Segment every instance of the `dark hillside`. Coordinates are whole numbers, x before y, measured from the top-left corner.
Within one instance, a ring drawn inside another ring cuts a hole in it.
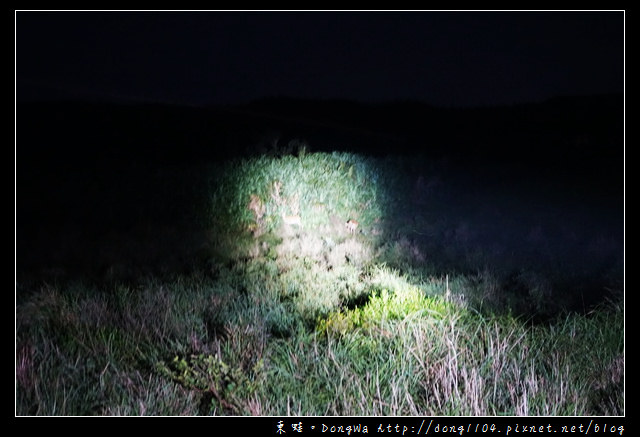
[[[201,108],[160,105],[126,105],[79,102],[18,104],[16,162],[18,267],[60,257],[81,242],[97,241],[113,232],[135,232],[157,226],[196,228],[205,175],[199,170],[204,164],[252,154],[273,154],[294,153],[305,144],[313,151],[349,151],[375,156],[419,154],[440,164],[440,172],[460,205],[469,204],[489,194],[525,199],[532,205],[576,206],[622,230],[623,156],[623,96],[561,97],[540,104],[470,109],[440,109],[417,102],[371,104],[343,101],[312,101],[292,99],[266,99],[237,107]],[[94,250],[95,246],[75,249],[79,253]],[[165,251],[178,251],[170,246]]]

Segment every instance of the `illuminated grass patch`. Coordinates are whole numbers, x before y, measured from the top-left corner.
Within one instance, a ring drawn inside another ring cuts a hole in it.
[[[457,204],[458,195],[434,195],[430,164],[421,159],[376,159],[341,153],[301,153],[297,156],[255,157],[209,167],[200,223],[203,237],[197,248],[198,264],[191,272],[119,282],[117,277],[93,286],[78,282],[34,286],[17,304],[16,394],[19,415],[180,415],[184,414],[225,415],[611,415],[624,414],[624,307],[613,302],[573,312],[573,292],[602,279],[610,289],[620,290],[619,264],[607,262],[616,247],[614,239],[601,238],[589,244],[589,263],[570,265],[567,251],[561,252],[562,269],[546,269],[555,258],[539,261],[549,246],[541,227],[516,229],[507,221],[475,224],[473,218],[485,218],[486,210],[474,211],[478,204]],[[519,233],[523,229],[535,262],[528,264],[522,252],[515,253],[503,234],[520,244]],[[494,227],[500,231],[486,245],[481,237]],[[360,224],[355,229],[345,226],[351,218]]]

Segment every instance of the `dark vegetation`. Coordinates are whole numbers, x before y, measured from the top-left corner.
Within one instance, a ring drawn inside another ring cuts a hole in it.
[[[85,240],[83,232],[127,231],[141,227],[164,224],[192,226],[200,205],[192,197],[200,187],[193,166],[256,154],[292,152],[299,143],[306,143],[314,151],[348,151],[372,156],[419,155],[446,165],[440,169],[462,196],[456,200],[460,207],[484,192],[522,198],[543,208],[550,204],[567,214],[578,209],[600,225],[606,225],[621,238],[623,198],[623,112],[621,95],[585,97],[560,97],[543,103],[503,107],[467,109],[440,109],[416,102],[366,104],[344,101],[324,102],[274,98],[235,107],[205,109],[152,105],[126,105],[80,102],[19,104],[17,115],[17,192],[18,270],[50,262],[47,257],[73,243],[39,244],[38,240],[61,237],[60,228]],[[59,260],[71,267],[88,268],[77,260]]]
[[[232,107],[204,108],[76,102],[50,102],[17,104],[16,219],[17,414],[262,414],[623,414],[623,353],[624,141],[622,96],[559,97],[539,104],[470,109],[436,108],[416,102],[377,104],[272,98]],[[306,378],[330,382],[338,376],[365,388],[339,405],[332,395],[300,384]],[[397,367],[378,370],[409,393],[399,401],[390,392],[374,401],[370,369],[387,361]],[[300,230],[279,226],[280,209],[293,208],[316,221]],[[426,313],[459,323],[459,333],[432,331]],[[471,371],[490,372],[491,363],[504,359],[506,377],[491,381]],[[95,379],[127,382],[125,391],[94,391]],[[450,344],[466,348],[458,368],[450,368]],[[356,215],[361,225],[351,237],[340,226]],[[86,361],[63,379],[61,369],[80,357]],[[317,356],[318,344],[337,359],[327,363]],[[608,345],[596,358],[587,353],[590,344]],[[435,345],[430,349],[405,349],[416,340]],[[529,375],[518,375],[518,365],[533,362]],[[513,390],[533,393],[524,406]],[[335,186],[318,183],[321,167]],[[161,392],[170,400],[160,406],[150,401]],[[435,399],[428,396],[427,385],[441,387]],[[147,318],[164,320],[152,329],[143,322]],[[471,332],[482,334],[477,343],[466,335]],[[64,402],[55,393],[66,386]],[[442,363],[427,370],[424,362]],[[102,353],[110,367],[96,358]],[[566,352],[558,362],[557,348]]]

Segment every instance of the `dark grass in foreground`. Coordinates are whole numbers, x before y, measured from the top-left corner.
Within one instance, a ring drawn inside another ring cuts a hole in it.
[[[43,242],[57,242],[57,252],[37,260],[19,255],[16,318],[16,414],[30,415],[624,415],[624,308],[622,304],[622,244],[617,218],[587,203],[543,202],[545,193],[512,186],[507,190],[484,190],[442,163],[422,158],[373,159],[344,153],[308,153],[302,146],[296,155],[252,158],[217,165],[189,180],[187,172],[162,173],[165,193],[195,193],[187,200],[175,194],[169,217],[180,216],[180,206],[191,221],[155,223],[133,233],[148,211],[167,211],[158,192],[150,203],[138,203],[137,225],[76,239],[78,246],[63,244],[68,233],[31,240],[30,248],[45,248]],[[360,224],[353,234],[344,225],[349,218]],[[81,258],[86,264],[80,272],[72,269]],[[287,223],[282,216],[301,218]],[[200,184],[190,192],[183,187]]]

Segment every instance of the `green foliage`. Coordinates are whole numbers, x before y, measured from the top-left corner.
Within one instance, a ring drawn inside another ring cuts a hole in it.
[[[220,168],[213,168],[210,172],[213,176],[209,183],[211,194],[209,209],[212,225],[229,231],[245,229],[254,219],[247,207],[252,194],[258,196],[266,206],[265,222],[268,230],[273,230],[278,223],[281,212],[289,214],[296,208],[306,224],[314,226],[321,225],[328,215],[337,215],[344,221],[356,214],[361,221],[368,222],[383,215],[393,204],[389,190],[394,188],[388,184],[394,179],[388,174],[384,174],[377,160],[346,153],[315,153],[275,158],[262,156],[233,161]],[[281,184],[276,193],[274,183]]]
[[[202,277],[184,278],[171,283],[150,283],[142,289],[120,288],[106,294],[42,290],[18,308],[17,406],[19,414],[77,415],[94,414],[200,414],[417,415],[422,414],[441,415],[553,415],[620,414],[623,410],[624,313],[621,306],[605,306],[587,316],[571,315],[544,325],[531,326],[516,318],[476,314],[434,292],[446,285],[438,280],[427,281],[428,287],[417,287],[410,279],[387,267],[371,268],[359,275],[365,293],[347,307],[339,304],[347,293],[337,293],[337,302],[314,314],[306,286],[282,301],[280,277],[266,275],[267,269],[252,263],[221,271],[215,281]],[[316,322],[310,325],[310,313]]]
[[[426,195],[417,174],[428,178],[432,167],[422,159],[370,158],[344,153],[310,153],[300,144],[297,156],[281,153],[238,160],[210,167],[204,223],[208,235],[199,252],[208,262],[191,273],[141,279],[132,285],[110,281],[96,288],[81,283],[39,287],[18,301],[16,308],[16,401],[18,415],[180,415],[184,414],[265,415],[603,415],[624,413],[624,308],[620,305],[601,306],[588,314],[563,313],[562,295],[553,293],[556,286],[544,270],[511,269],[512,257],[496,267],[490,254],[473,246],[478,231],[447,216],[446,203]],[[301,215],[303,227],[286,227],[280,215]],[[361,223],[354,235],[343,226],[350,217]],[[542,315],[544,323],[532,324],[529,315]]]
[[[194,390],[205,395],[211,395],[210,411],[206,413],[214,413],[218,407],[232,414],[241,414],[243,410],[243,399],[251,398],[262,381],[263,365],[262,360],[258,361],[247,375],[243,369],[236,367],[231,367],[221,360],[211,355],[198,354],[200,355],[191,355],[188,359],[176,356],[169,362],[159,361],[156,366],[158,372],[162,375],[170,378],[189,390]]]

